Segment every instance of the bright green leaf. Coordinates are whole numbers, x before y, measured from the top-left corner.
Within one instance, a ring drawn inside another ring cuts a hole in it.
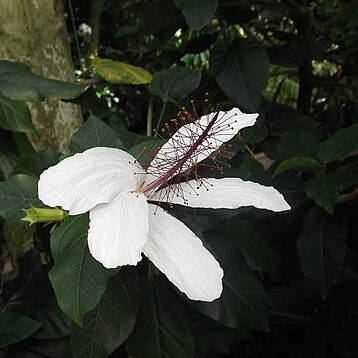
[[[310,180],[305,183],[305,190],[308,196],[327,212],[333,215],[335,205],[338,198],[339,194],[343,187],[343,180],[341,176],[337,174],[326,174],[328,175],[320,176],[316,177]]]
[[[127,267],[122,269],[116,276],[110,279],[107,289],[98,306],[92,311],[85,315],[83,329],[77,326],[73,326],[71,337],[72,350],[75,358],[94,358],[107,357],[119,346],[126,340],[133,329],[136,319],[140,294],[138,277],[135,268]]]
[[[90,116],[86,121],[82,127],[72,136],[70,144],[70,148],[71,152],[83,152],[83,151],[91,148],[100,146],[105,147],[110,147],[124,149],[124,145],[115,133],[109,126],[100,119],[94,116]]]
[[[41,323],[33,320],[26,316],[20,315],[16,313],[10,312],[0,312],[0,348],[2,348],[15,343],[23,340],[29,337],[41,327]]]
[[[38,199],[37,186],[37,179],[31,176],[19,174],[14,176],[7,181],[0,183],[0,215],[11,221],[18,221],[26,214],[21,210],[32,206],[39,207],[43,207],[42,202]]]
[[[56,164],[57,164],[60,158],[61,154],[56,152],[48,151],[44,151],[42,152],[38,152],[26,154],[19,159],[14,169],[14,172],[17,173],[39,176],[43,171]]]
[[[28,67],[22,63],[6,61],[0,61],[0,92],[5,96],[13,100],[26,101],[42,101],[48,98],[70,99],[79,96],[84,91],[85,87],[83,86],[68,82],[49,79],[31,73]]]
[[[96,69],[97,71],[107,82],[115,84],[149,84],[152,80],[152,76],[150,72],[140,67],[131,65],[126,63],[115,61],[108,59],[104,59],[97,57],[95,57],[92,62],[92,64]]]
[[[87,215],[68,217],[65,221],[53,230],[51,236],[51,250],[54,261],[54,265],[49,273],[50,280],[54,290],[60,307],[74,322],[80,326],[82,325],[84,315],[95,307],[101,299],[106,289],[109,277],[116,273],[119,270],[108,270],[91,256],[87,244],[87,236],[89,220]]]
[[[321,168],[321,164],[316,160],[312,158],[308,157],[297,157],[295,156],[285,160],[278,165],[275,170],[273,176],[274,177],[281,173],[291,169],[300,169],[317,170]]]
[[[355,124],[350,127],[338,130],[335,134],[320,144],[318,155],[319,159],[324,163],[326,163],[341,159],[353,153],[358,151],[358,124]]]
[[[0,93],[0,128],[13,131],[24,132],[28,132],[35,131],[31,120],[30,112],[25,102],[17,101],[8,98],[4,96]]]
[[[196,30],[200,29],[208,23],[214,15],[216,10],[218,6],[218,0],[175,0],[176,6],[181,9],[188,25],[192,28]]]
[[[130,356],[144,358],[163,357],[180,358],[193,356],[193,343],[189,327],[189,323],[185,310],[179,297],[171,290],[166,281],[159,277],[155,277],[150,278],[146,288],[142,295],[142,299],[139,310],[136,324],[127,346]]]
[[[183,99],[199,86],[201,79],[201,72],[198,70],[194,70],[183,67],[178,66],[170,69],[161,71],[154,74],[153,80],[150,85],[149,89],[152,94],[157,95],[161,98],[163,102],[167,102],[173,100]]]
[[[252,40],[244,39],[246,40],[237,40],[232,43],[230,48],[220,44],[212,49],[210,55],[210,68],[213,73],[218,84],[227,97],[231,99],[237,104],[241,106],[247,111],[256,111],[261,99],[261,94],[266,84],[269,74],[269,61],[264,47],[258,43]]]
[[[301,231],[298,238],[297,247],[300,267],[305,276],[311,280],[315,288],[325,298],[336,281],[340,270],[343,264],[345,255],[345,239],[347,232],[346,222],[339,216],[330,216],[321,211],[319,208],[315,207],[309,211],[303,222]]]

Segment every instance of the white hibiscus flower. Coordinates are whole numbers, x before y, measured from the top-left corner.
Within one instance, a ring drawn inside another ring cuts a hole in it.
[[[181,222],[168,213],[151,202],[166,202],[200,208],[228,208],[232,209],[250,205],[274,211],[281,211],[291,209],[280,193],[273,188],[235,178],[212,179],[212,178],[190,179],[188,172],[200,162],[222,146],[242,129],[255,123],[258,114],[244,114],[235,108],[228,112],[217,112],[209,114],[181,127],[160,149],[145,172],[130,154],[120,149],[100,147],[90,149],[65,159],[42,173],[39,182],[39,197],[45,204],[53,207],[60,206],[74,216],[90,211],[90,225],[88,235],[88,244],[91,255],[108,269],[124,265],[134,265],[141,260],[142,252],[175,285],[192,300],[211,301],[221,296],[223,272],[219,264],[194,233]]]

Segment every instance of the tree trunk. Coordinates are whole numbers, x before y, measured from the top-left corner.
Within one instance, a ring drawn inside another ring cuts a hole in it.
[[[0,59],[23,62],[28,65],[33,72],[42,76],[67,81],[74,81],[72,60],[69,45],[65,21],[63,5],[62,0],[0,0]],[[79,107],[75,105],[55,100],[48,100],[42,103],[34,103],[30,104],[32,119],[37,131],[28,136],[35,150],[41,150],[50,149],[64,152],[68,150],[70,137],[81,125],[82,119]]]
[[[50,78],[74,82],[73,67],[65,21],[63,5],[62,0],[0,0],[0,60],[18,61],[27,64],[34,73]],[[64,152],[68,151],[71,136],[80,126],[83,120],[78,106],[56,100],[48,100],[41,103],[29,103],[33,123],[37,131],[28,135],[30,141],[35,150],[52,150]],[[5,239],[12,263],[16,268],[17,258],[31,247],[33,230],[24,225],[16,225],[5,221],[4,226]]]

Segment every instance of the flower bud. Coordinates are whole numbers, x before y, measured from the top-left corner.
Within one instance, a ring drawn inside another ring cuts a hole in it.
[[[32,207],[27,209],[23,209],[23,210],[26,214],[27,215],[20,220],[29,222],[30,226],[36,223],[44,223],[59,222],[64,220],[68,215],[68,213],[58,208],[40,208]]]

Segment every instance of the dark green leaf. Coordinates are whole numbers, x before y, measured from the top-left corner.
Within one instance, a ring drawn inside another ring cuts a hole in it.
[[[274,177],[281,173],[291,169],[300,169],[317,170],[321,168],[321,164],[316,160],[312,158],[308,157],[297,157],[295,156],[285,160],[278,165],[275,170],[273,176]]]
[[[185,308],[182,307],[182,303],[178,296],[169,288],[165,280],[160,277],[152,277],[149,281],[145,290],[143,293],[137,320],[134,330],[129,340],[128,349],[130,356],[144,358],[163,357],[180,358],[193,356],[193,342],[189,327],[189,323],[186,314]]]
[[[117,84],[146,84],[150,83],[152,79],[152,75],[148,71],[143,68],[125,63],[97,57],[95,57],[92,62],[97,71],[107,82]]]
[[[324,163],[326,163],[341,159],[357,151],[358,151],[358,124],[354,124],[352,127],[344,128],[339,130],[332,136],[320,144],[318,155],[319,159]]]
[[[214,74],[217,82],[224,93],[237,104],[243,107],[248,111],[253,111],[257,109],[261,99],[261,94],[266,84],[269,73],[269,63],[265,49],[258,43],[252,40],[237,40],[233,42],[229,48],[220,46],[215,47],[211,52],[210,57],[210,69]]]
[[[147,141],[152,137],[148,137],[144,135],[137,134],[133,132],[129,131],[123,119],[113,115],[107,122],[107,123],[114,131],[119,138],[124,144],[126,149],[130,149],[138,143]]]
[[[236,234],[223,229],[220,230],[213,230],[205,234],[205,240],[213,249],[220,263],[224,270],[224,289],[221,298],[211,303],[196,303],[195,305],[201,312],[227,326],[239,329],[244,331],[253,330],[268,330],[268,321],[266,297],[266,291],[250,270],[243,255],[236,244]],[[249,258],[250,257],[249,248],[243,248]],[[251,257],[250,261],[253,262]]]
[[[31,73],[27,66],[18,62],[0,61],[0,91],[5,96],[14,100],[25,101],[42,101],[48,98],[54,98],[67,99],[77,97],[84,91],[85,87],[72,83],[49,79]]]
[[[318,176],[310,180],[305,183],[305,190],[308,196],[313,200],[328,213],[333,214],[334,210],[339,194],[343,187],[343,180],[341,176],[337,174],[326,174],[328,175]]]
[[[87,245],[88,219],[87,215],[70,217],[52,231],[51,240],[51,250],[54,261],[54,265],[49,273],[50,280],[55,292],[60,307],[77,325],[82,326],[84,315],[95,307],[99,302],[107,287],[108,279],[119,270],[108,270],[91,256]]]
[[[157,95],[161,98],[163,102],[167,102],[173,100],[183,99],[199,86],[201,78],[201,72],[198,70],[187,69],[187,68],[178,66],[167,70],[160,71],[155,73],[152,81],[149,87],[150,92],[155,95]]]
[[[0,181],[4,180],[8,180],[13,173],[14,168],[16,161],[16,157],[14,154],[6,152],[1,152],[0,150]]]
[[[140,14],[139,23],[139,31],[145,34],[153,34],[161,39],[167,39],[171,37],[178,29],[185,26],[185,20],[181,12],[175,5],[173,0],[158,0],[154,2],[149,2],[147,6],[143,7],[142,13]],[[158,14],[160,14],[160,21],[158,21]]]
[[[17,173],[39,176],[43,171],[56,164],[57,164],[60,158],[61,154],[56,152],[48,151],[42,151],[44,152],[39,152],[27,154],[21,157],[14,168],[14,172]]]
[[[342,356],[347,357],[353,357],[358,355],[358,343],[357,338],[358,326],[358,322],[357,318],[353,318],[343,323],[343,328],[341,332],[335,337],[332,343],[333,345],[333,349],[337,352]]]
[[[141,165],[145,167],[149,165],[152,159],[158,151],[160,148],[166,141],[162,139],[154,138],[151,139],[149,137],[146,139],[150,139],[150,140],[144,142],[136,145],[129,150],[129,153],[133,155],[138,161]]]
[[[325,298],[336,281],[340,270],[343,265],[345,254],[345,240],[347,232],[347,227],[343,218],[339,216],[332,217],[326,214],[316,207],[310,210],[305,218],[298,238],[297,245],[300,267],[305,276],[313,283],[316,290]]]
[[[244,257],[251,270],[258,271],[267,271],[274,277],[278,272],[279,266],[279,257],[271,249],[256,230],[255,227],[255,222],[250,222],[246,220],[238,219],[238,217],[234,217],[227,222],[227,227],[226,229],[233,238],[235,238],[235,243]]]
[[[235,168],[238,168],[238,173],[234,176],[238,176],[242,179],[247,180],[260,181],[263,177],[265,175],[265,171],[263,166],[260,162],[256,160],[250,155],[245,153],[239,158],[234,158],[233,165],[235,165]]]
[[[121,270],[118,275],[110,279],[107,289],[98,306],[92,311],[85,315],[83,329],[76,326],[73,327],[71,337],[71,344],[74,357],[93,358],[107,357],[115,349],[124,342],[132,331],[135,323],[139,301],[139,284],[137,274],[135,268],[126,267]]]
[[[207,24],[213,16],[218,6],[218,0],[175,0],[176,6],[181,9],[188,25],[194,29],[198,30]]]
[[[270,129],[274,132],[281,133],[294,129],[295,131],[300,130],[306,130],[310,131],[317,126],[317,122],[311,118],[305,115],[293,108],[279,103],[273,103],[267,111],[267,119],[270,125]]]
[[[194,340],[196,357],[220,357],[227,354],[233,350],[237,344],[238,334],[236,330],[231,328],[225,327],[216,321],[212,320],[205,316],[201,315],[192,324],[192,331]]]
[[[262,125],[254,125],[256,126],[244,128],[240,133],[242,140],[246,143],[251,144],[255,144],[260,142],[266,138],[268,134],[268,131],[266,126]]]
[[[111,128],[105,123],[100,119],[94,116],[90,116],[82,127],[72,136],[70,144],[70,150],[73,152],[82,152],[88,149],[95,147],[111,147],[123,149],[124,145]]]
[[[26,103],[20,101],[16,101],[3,96],[0,91],[0,128],[13,131],[24,132],[28,132],[35,131],[31,120],[31,115]]]
[[[13,344],[17,342],[21,341],[30,336],[35,332],[41,327],[41,323],[33,320],[28,317],[24,316],[11,312],[0,312],[0,348]]]
[[[67,336],[63,338],[53,339],[36,339],[30,338],[18,344],[12,346],[8,348],[7,354],[9,357],[16,358],[58,358],[71,357],[69,350],[69,340]]]
[[[10,297],[6,303],[6,309],[10,311],[25,315],[41,323],[42,327],[33,335],[33,338],[40,339],[55,339],[68,336],[70,331],[70,321],[61,310],[57,303],[55,295],[48,278],[48,272],[42,268],[37,270],[28,277],[26,277],[26,283],[17,288],[17,290],[13,293],[10,292]],[[7,289],[4,293],[8,294]],[[18,280],[23,278],[21,276]]]
[[[319,146],[318,140],[311,134],[307,132],[301,131],[288,131],[283,135],[277,149],[279,157],[282,160],[288,159],[292,157],[307,157],[316,158]]]
[[[73,99],[66,100],[63,102],[69,102],[77,104],[91,111],[92,114],[98,117],[103,118],[109,117],[112,113],[110,109],[106,100],[105,96],[98,97],[96,92],[93,87],[89,87],[79,96]]]
[[[33,206],[38,207],[43,207],[42,202],[38,199],[37,186],[37,179],[31,176],[19,174],[14,176],[7,181],[0,183],[0,215],[11,221],[19,221],[24,215],[23,209]]]

